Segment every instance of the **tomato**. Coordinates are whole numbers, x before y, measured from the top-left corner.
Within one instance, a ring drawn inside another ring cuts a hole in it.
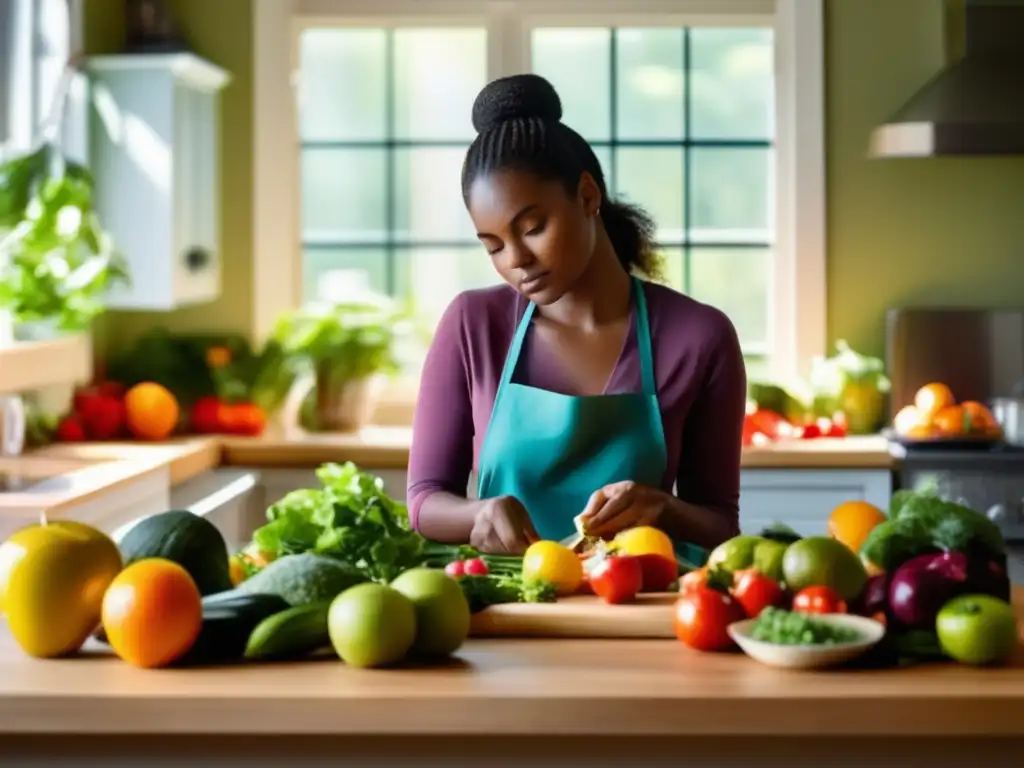
[[[87,434],[91,439],[103,441],[113,440],[122,436],[126,423],[126,411],[124,403],[121,399],[105,396],[97,396],[81,415],[81,420]]]
[[[746,618],[742,607],[731,595],[710,587],[699,587],[682,595],[676,602],[674,609],[674,630],[678,639],[690,648],[703,651],[721,651],[731,647],[733,642],[727,631],[728,625]]]
[[[840,595],[830,588],[823,586],[814,586],[803,589],[795,595],[793,602],[793,610],[798,612],[823,614],[832,613],[847,613],[847,605]]]
[[[664,592],[678,577],[678,564],[673,543],[669,536],[659,529],[647,526],[638,526],[621,532],[615,536],[613,544],[616,550],[622,554],[638,557],[643,576],[642,592]]]
[[[220,411],[221,427],[230,434],[255,437],[261,435],[266,425],[266,416],[262,408],[252,403],[242,402],[223,405]]]
[[[464,562],[463,567],[463,573],[466,575],[483,576],[488,575],[489,569],[485,562],[479,558],[473,558]]]
[[[222,413],[223,405],[219,398],[212,396],[205,396],[196,401],[191,410],[191,426],[193,431],[199,434],[215,434],[220,432],[222,428]]]
[[[610,555],[601,558],[600,562],[587,574],[589,584],[595,593],[607,603],[614,604],[626,602],[633,599],[643,586],[643,571],[639,557],[626,555],[622,556]]]
[[[465,568],[464,561],[456,560],[447,564],[444,569],[445,572],[449,577],[457,579],[465,574]]]
[[[784,590],[778,582],[750,568],[736,574],[732,594],[741,605],[749,618],[756,618],[765,607],[782,605],[785,597]]]
[[[706,568],[696,569],[683,575],[680,580],[679,593],[685,593],[707,585],[708,574]]]

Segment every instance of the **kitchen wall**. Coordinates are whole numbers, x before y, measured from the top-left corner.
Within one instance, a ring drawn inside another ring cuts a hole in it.
[[[874,160],[866,155],[870,128],[887,117],[944,63],[943,3],[938,0],[826,0],[828,195],[828,337],[843,338],[867,352],[881,353],[884,309],[895,304],[976,304],[997,306],[1021,302],[1019,286],[1024,282],[1024,159],[972,159]],[[170,6],[199,53],[230,70],[236,79],[224,93],[223,230],[225,269],[224,296],[213,305],[162,315],[117,314],[106,319],[99,329],[100,343],[121,345],[148,325],[165,322],[178,331],[205,328],[247,331],[251,326],[252,271],[248,256],[251,248],[252,41],[250,0],[173,0]],[[116,50],[124,26],[120,0],[88,0],[86,44],[92,53]]]
[[[232,73],[232,81],[222,93],[222,166],[223,180],[221,196],[222,223],[223,291],[219,300],[211,304],[183,309],[168,315],[160,313],[113,313],[101,319],[96,335],[98,351],[124,346],[140,333],[157,324],[165,324],[178,331],[209,330],[248,333],[252,323],[252,139],[252,67],[253,53],[251,0],[170,0],[169,5],[176,20],[196,52]],[[124,0],[86,0],[85,43],[89,54],[117,52],[123,44],[124,26]]]

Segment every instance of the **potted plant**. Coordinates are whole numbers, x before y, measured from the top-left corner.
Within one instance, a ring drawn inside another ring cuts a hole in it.
[[[103,312],[106,293],[114,283],[129,280],[125,262],[100,224],[93,206],[93,181],[87,169],[64,159],[56,145],[44,144],[35,150],[0,164],[0,308],[13,317],[15,339],[30,340],[87,330],[96,316]]]
[[[317,431],[357,431],[369,423],[386,377],[399,371],[396,353],[396,343],[410,332],[411,326],[404,314],[397,311],[389,301],[382,299],[363,302],[309,304],[281,318],[272,336],[280,351],[280,363],[304,379],[306,390],[301,396],[304,427]]]

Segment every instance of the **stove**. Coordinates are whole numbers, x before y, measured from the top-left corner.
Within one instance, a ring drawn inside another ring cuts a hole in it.
[[[1024,448],[998,443],[990,447],[950,450],[935,446],[924,448],[907,448],[898,473],[897,485],[901,488],[919,488],[934,487],[942,498],[963,504],[984,514],[999,525],[1008,542],[1024,542]]]

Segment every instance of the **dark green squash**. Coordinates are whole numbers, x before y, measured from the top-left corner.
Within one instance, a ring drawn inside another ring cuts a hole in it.
[[[146,517],[129,530],[118,545],[126,566],[143,559],[152,558],[163,558],[179,564],[192,576],[201,594],[205,596],[229,590],[233,585],[230,577],[229,556],[226,543],[220,531],[209,521],[186,510],[173,510]]]

